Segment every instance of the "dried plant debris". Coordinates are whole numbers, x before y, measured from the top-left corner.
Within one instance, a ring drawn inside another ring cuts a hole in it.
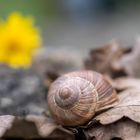
[[[122,78],[118,78],[114,80],[111,81],[111,82],[113,86],[117,91],[121,91],[125,90],[129,88],[130,90],[130,88],[139,89],[140,91],[140,79],[136,78],[138,79],[129,77],[124,77]]]
[[[60,140],[74,140],[74,134],[71,132],[65,129],[61,126],[55,124],[52,120],[45,117],[36,116],[32,116],[32,115],[24,117],[25,118],[11,116],[7,115],[8,116],[0,116],[0,137],[4,139],[5,138],[15,138],[30,139],[45,138],[51,140],[59,139]]]
[[[104,47],[100,48],[93,49],[90,51],[90,55],[88,59],[85,60],[85,68],[88,69],[96,70],[97,71],[104,74],[107,74],[113,77],[120,75],[126,75],[122,68],[119,66],[117,62],[120,58],[126,51],[125,49],[121,48],[116,40],[112,40],[112,41],[105,45]]]
[[[124,117],[126,117],[138,123],[140,123],[140,89],[131,88],[131,89],[124,90],[124,91],[118,94],[119,98],[119,100],[118,105],[117,105],[113,108],[99,115],[95,118],[94,119],[104,125],[107,124],[109,124],[115,122],[120,119]]]
[[[87,138],[85,139],[90,140],[140,140],[140,124],[137,123],[128,119],[122,119],[112,124],[104,125],[99,124],[94,126],[93,126],[86,130],[84,132]]]
[[[90,69],[98,71],[104,74],[107,74],[114,78],[122,76],[140,77],[140,67],[139,63],[140,59],[140,37],[138,37],[134,46],[135,47],[129,48],[124,48],[120,47],[118,42],[114,40],[109,43],[101,48],[93,49],[90,52],[90,56],[85,61],[85,67],[86,69]]]
[[[85,68],[88,69],[94,70],[99,72],[103,74],[106,74],[114,78],[122,76],[127,76],[129,73],[126,72],[124,66],[120,64],[120,61],[125,54],[129,54],[131,52],[131,48],[124,48],[120,47],[119,43],[115,40],[112,40],[107,44],[100,48],[93,49],[90,51],[90,55],[89,58],[86,59],[84,63],[85,64]]]
[[[138,77],[140,77],[140,64],[139,66],[140,58],[140,37],[138,37],[136,41],[136,43],[132,49],[132,51],[130,53],[126,54],[125,53],[121,59],[120,59],[118,63],[120,66],[121,67],[122,67],[129,76]]]

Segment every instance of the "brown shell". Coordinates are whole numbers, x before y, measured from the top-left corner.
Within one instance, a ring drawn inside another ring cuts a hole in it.
[[[110,84],[106,81],[102,75],[96,72],[92,71],[79,71],[75,72],[72,72],[64,75],[57,79],[51,86],[48,95],[48,105],[53,118],[59,123],[65,126],[75,126],[82,125],[88,122],[95,114],[98,111],[112,107],[114,102],[118,99],[116,93]]]

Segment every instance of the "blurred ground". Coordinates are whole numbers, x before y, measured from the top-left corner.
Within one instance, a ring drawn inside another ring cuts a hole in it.
[[[13,69],[3,65],[0,65],[0,115],[9,114],[15,115],[19,115],[34,114],[41,115],[47,107],[46,97],[47,91],[44,90],[41,79],[32,69]]]

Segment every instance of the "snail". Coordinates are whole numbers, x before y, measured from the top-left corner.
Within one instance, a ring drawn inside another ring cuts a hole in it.
[[[90,121],[96,114],[98,112],[102,110],[107,109],[115,105],[113,104],[118,100],[117,95],[114,89],[102,75],[96,72],[92,71],[86,71],[82,70],[84,71],[77,71],[62,75],[51,84],[48,94],[48,99],[47,97],[48,102],[48,106],[51,114],[54,119],[58,123],[64,126],[70,126],[72,127],[77,126],[81,126]]]

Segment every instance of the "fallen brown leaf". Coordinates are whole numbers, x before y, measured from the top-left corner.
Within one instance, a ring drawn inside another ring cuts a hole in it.
[[[113,86],[116,90],[124,90],[129,88],[133,88],[140,89],[140,79],[132,78],[128,77],[124,77],[122,78],[118,78],[114,80],[111,81],[111,82]]]
[[[45,138],[51,140],[56,140],[54,139],[62,140],[66,139],[67,140],[73,140],[75,139],[74,135],[71,131],[67,131],[69,130],[63,128],[62,126],[55,124],[52,120],[45,117],[29,115],[23,118],[19,117],[9,116],[10,115],[6,116],[0,116],[0,137],[3,138],[15,138],[30,139]]]
[[[137,83],[137,79],[132,79],[134,80],[129,79],[130,80],[128,83],[124,84],[125,90],[118,94],[119,98],[119,102],[118,103],[115,107],[108,110],[98,115],[87,125],[88,127],[89,128],[84,129],[85,135],[86,135],[88,140],[113,140],[119,138],[122,140],[139,140],[140,138],[140,88],[134,87],[135,85],[132,84],[132,86],[131,86],[131,82],[134,83]],[[123,85],[124,81],[123,80],[126,80],[127,82],[127,79],[118,79],[123,81],[122,82]],[[118,83],[117,84],[120,82],[118,81],[117,80]]]
[[[93,126],[86,130],[84,130],[84,132],[87,138],[87,140],[140,140],[140,124],[137,123],[128,119],[122,119],[120,120],[115,123],[107,125],[102,125],[100,124]]]
[[[118,95],[119,97],[119,101],[117,105],[113,108],[101,114],[94,118],[95,120],[100,122],[101,124],[106,125],[104,124],[109,124],[115,122],[124,117],[126,117],[136,122],[140,123],[140,89],[130,88],[132,89],[128,89],[122,92]]]
[[[92,49],[90,52],[90,56],[85,61],[85,68],[88,69],[97,71],[103,74],[107,74],[111,76],[112,77],[114,77],[125,76],[126,74],[122,67],[119,65],[118,60],[120,60],[120,59],[123,55],[123,54],[127,52],[127,49],[125,49],[121,48],[116,40],[112,40],[112,41],[105,45],[104,47],[100,48]]]
[[[139,66],[140,58],[140,37],[138,37],[136,41],[136,43],[132,49],[133,50],[129,53],[127,54],[124,54],[118,62],[120,66],[121,67],[122,67],[129,76],[138,77],[140,77],[140,64]]]
[[[10,115],[3,115],[5,116],[0,116],[0,137],[2,137],[6,131],[7,130],[11,128],[12,126],[13,120],[14,122],[15,117]]]

